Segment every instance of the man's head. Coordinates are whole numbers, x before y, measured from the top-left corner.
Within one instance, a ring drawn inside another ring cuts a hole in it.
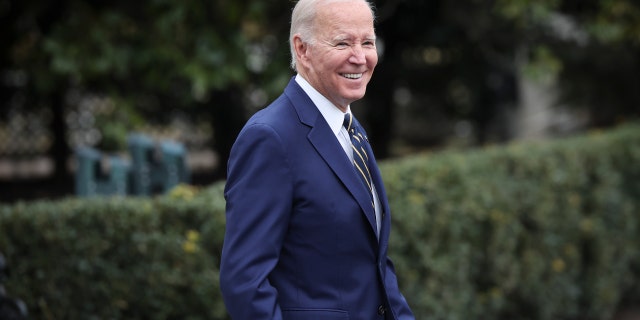
[[[366,0],[300,0],[294,8],[292,16],[290,40],[292,59],[292,67],[317,90],[339,108],[344,111],[350,103],[363,97],[367,86],[378,60],[375,43],[374,18],[372,7]]]

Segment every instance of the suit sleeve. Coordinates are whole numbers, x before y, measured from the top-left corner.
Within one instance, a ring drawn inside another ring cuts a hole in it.
[[[277,292],[267,279],[277,263],[291,213],[292,193],[292,186],[289,167],[287,163],[286,151],[280,138],[272,128],[266,125],[254,124],[243,129],[233,147],[229,161],[227,182],[225,188],[226,210],[226,228],[220,268],[220,282],[223,298],[228,312],[234,320],[282,319],[281,311],[277,301]]]

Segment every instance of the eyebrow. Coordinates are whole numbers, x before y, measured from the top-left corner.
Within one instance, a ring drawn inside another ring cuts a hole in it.
[[[340,35],[338,36],[337,36],[332,39],[334,42],[337,41],[346,41],[352,38],[351,36],[344,35]],[[375,41],[376,40],[376,36],[374,35],[369,35],[365,37],[364,36],[363,40]]]

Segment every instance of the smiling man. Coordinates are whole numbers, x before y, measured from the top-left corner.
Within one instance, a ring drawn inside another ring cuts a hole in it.
[[[292,13],[290,41],[293,67],[297,72],[280,97],[249,120],[239,135],[232,149],[225,192],[227,218],[220,273],[220,282],[225,304],[232,318],[237,320],[284,319],[324,319],[362,320],[385,319],[409,320],[415,318],[398,287],[395,271],[387,253],[390,224],[390,211],[383,183],[365,132],[351,114],[350,104],[363,97],[378,60],[375,43],[374,18],[371,4],[364,0],[299,0]]]

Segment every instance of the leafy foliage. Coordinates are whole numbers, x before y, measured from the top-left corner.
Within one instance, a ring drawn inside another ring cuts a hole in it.
[[[640,42],[640,11],[637,2],[626,0],[528,0],[483,2],[472,0],[449,2],[440,0],[420,1],[378,0],[376,4],[382,59],[365,103],[373,107],[363,110],[382,155],[386,155],[395,133],[391,121],[398,113],[424,120],[416,131],[398,137],[412,144],[440,144],[451,131],[451,122],[464,118],[475,124],[478,143],[508,139],[508,135],[500,131],[504,116],[517,101],[516,79],[522,63],[532,63],[538,73],[559,76],[563,103],[593,112],[594,123],[605,126],[638,115],[638,53]],[[222,112],[214,113],[215,117],[227,117],[226,121],[240,122],[279,93],[290,76],[287,39],[290,10],[293,3],[256,0],[178,1],[154,0],[143,3],[70,0],[50,2],[28,0],[2,5],[0,15],[8,21],[0,34],[4,46],[0,56],[0,71],[8,78],[22,79],[6,86],[3,104],[10,104],[17,91],[29,99],[23,105],[34,108],[48,108],[52,93],[66,94],[71,90],[104,94],[148,119],[166,120],[174,115],[166,110],[176,108],[197,118],[225,108],[242,109],[241,116],[232,117]],[[225,100],[220,94],[231,92],[244,98],[237,101]],[[234,137],[235,128],[215,132]],[[105,121],[100,129],[113,130]],[[132,120],[126,127],[135,127],[138,123]],[[115,115],[110,122],[121,122]]]
[[[609,319],[617,307],[640,297],[640,274],[637,269],[640,220],[637,214],[640,203],[640,125],[630,125],[607,133],[595,132],[590,135],[541,144],[519,144],[482,150],[421,155],[383,163],[381,167],[392,206],[393,230],[389,251],[395,264],[402,290],[419,319]],[[180,185],[167,195],[151,199],[136,198],[71,199],[0,206],[0,249],[6,256],[13,272],[7,286],[8,293],[26,301],[33,318],[74,319],[168,319],[227,319],[219,290],[218,269],[224,231],[223,183],[203,189]]]
[[[219,291],[217,270],[224,226],[222,216],[224,204],[219,194],[219,188],[214,187],[194,198],[178,192],[161,199],[122,199],[118,198],[85,200],[71,199],[56,203],[42,202],[26,206],[22,205],[2,209],[2,238],[0,247],[13,260],[11,265],[15,282],[10,289],[13,295],[25,297],[32,315],[37,318],[89,319],[94,318],[142,318],[223,319],[225,313]]]
[[[453,152],[422,156],[386,163],[383,170],[393,211],[395,234],[390,247],[408,300],[420,315],[437,319],[510,319],[526,317],[532,319],[610,319],[627,291],[638,286],[637,271],[633,266],[637,263],[638,203],[640,192],[640,170],[633,164],[640,160],[640,133],[636,125],[607,134],[597,132],[585,137],[569,139],[548,144],[521,144],[466,153]]]

